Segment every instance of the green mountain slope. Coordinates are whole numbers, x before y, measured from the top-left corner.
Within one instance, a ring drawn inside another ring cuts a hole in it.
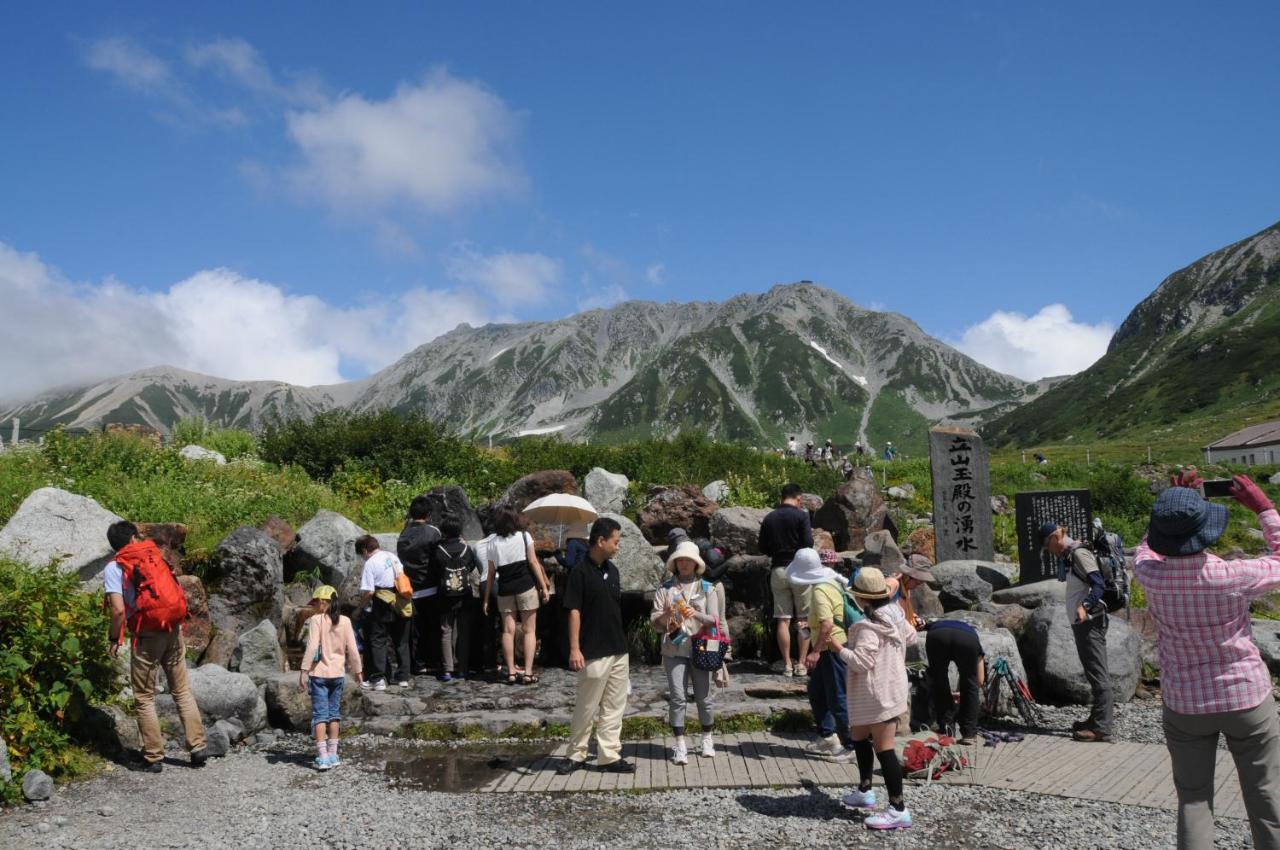
[[[1070,440],[1081,441],[1142,439],[1157,434],[1171,434],[1194,421],[1198,432],[1209,421],[1220,435],[1272,408],[1280,396],[1280,228],[1279,223],[1255,235],[1209,255],[1168,277],[1151,295],[1134,308],[1113,337],[1106,354],[1096,363],[1033,401],[990,422],[982,431],[994,445],[1033,445]]]

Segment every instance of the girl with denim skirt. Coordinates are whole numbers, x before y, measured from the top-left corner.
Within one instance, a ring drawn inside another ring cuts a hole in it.
[[[300,689],[309,689],[312,706],[312,719],[317,749],[317,757],[314,763],[319,770],[327,770],[339,764],[338,751],[340,707],[346,675],[349,671],[358,683],[361,679],[362,664],[351,619],[340,614],[336,601],[336,591],[332,586],[322,585],[315,590],[310,605],[319,611],[307,621],[308,638],[302,661],[299,682]]]

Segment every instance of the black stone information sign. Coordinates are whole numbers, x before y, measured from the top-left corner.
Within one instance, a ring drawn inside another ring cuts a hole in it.
[[[1066,526],[1071,537],[1076,540],[1088,540],[1092,516],[1089,490],[1054,490],[1017,493],[1015,497],[1015,511],[1017,527],[1020,571],[1019,584],[1027,584],[1056,577],[1057,573],[1055,561],[1040,546],[1039,527],[1046,522],[1053,522]]]

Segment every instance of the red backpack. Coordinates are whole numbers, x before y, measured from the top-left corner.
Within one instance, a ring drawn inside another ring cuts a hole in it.
[[[121,568],[125,582],[131,584],[135,591],[134,613],[128,620],[129,631],[136,637],[140,632],[169,631],[179,626],[187,617],[188,611],[185,594],[156,544],[148,539],[126,545],[115,553],[115,560]]]

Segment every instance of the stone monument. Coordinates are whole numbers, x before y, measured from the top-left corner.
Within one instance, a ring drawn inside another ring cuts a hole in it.
[[[1069,535],[1075,540],[1088,541],[1091,518],[1090,492],[1086,490],[1054,490],[1017,493],[1015,497],[1015,511],[1018,540],[1020,573],[1019,584],[1027,584],[1057,577],[1057,561],[1042,550],[1038,527],[1047,522],[1053,522],[1067,527]]]
[[[994,559],[993,525],[990,497],[989,457],[983,441],[977,433],[967,429],[941,426],[930,429],[929,442],[937,561],[972,559],[989,561]]]

